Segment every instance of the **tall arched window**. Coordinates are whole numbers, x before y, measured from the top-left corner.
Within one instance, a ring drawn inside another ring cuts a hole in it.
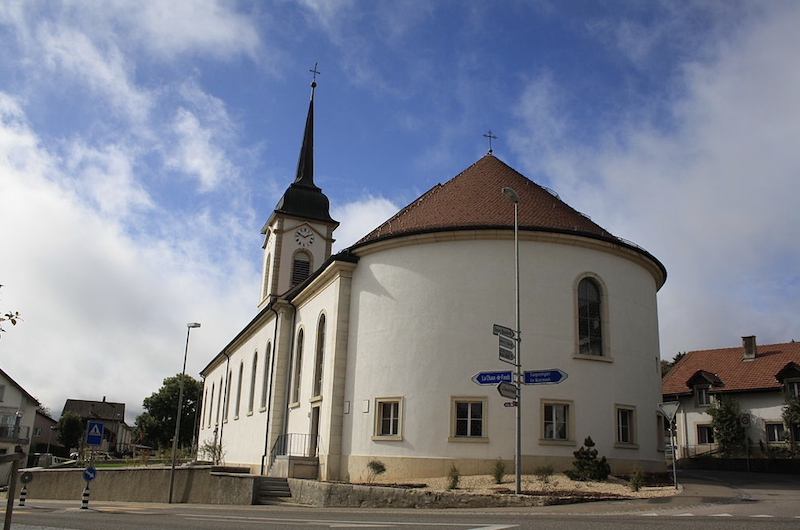
[[[267,297],[270,294],[269,289],[269,284],[271,273],[271,254],[268,254],[266,258],[264,267],[263,276],[262,295],[262,299]]]
[[[242,386],[244,363],[241,361],[240,365],[237,383],[236,403],[235,404],[234,419],[239,418],[241,400]]]
[[[294,254],[291,281],[292,286],[298,285],[309,277],[311,270],[312,260],[309,253],[301,251]]]
[[[578,334],[579,354],[584,355],[603,356],[602,303],[601,289],[597,282],[590,278],[583,278],[580,282],[578,288]]]
[[[225,387],[224,410],[223,421],[228,421],[229,417],[230,401],[230,389],[232,382],[232,371],[229,371],[227,378],[227,382]]]
[[[300,393],[300,384],[303,349],[303,330],[301,329],[298,333],[297,337],[295,358],[294,361],[292,387],[291,402],[298,402]]]
[[[258,359],[258,355],[257,350],[254,354],[253,358],[251,374],[251,378],[249,395],[248,404],[248,413],[253,413],[256,384]]]
[[[317,334],[316,351],[314,367],[314,382],[312,396],[321,396],[324,358],[325,333],[326,320],[324,314],[320,316],[318,325]]]
[[[209,402],[208,411],[207,426],[210,427],[212,422],[212,417],[213,403],[215,395],[215,385],[216,384],[212,383],[210,398]]]
[[[266,409],[269,387],[268,383],[269,381],[269,374],[271,358],[271,352],[272,344],[268,342],[266,348],[266,353],[264,363],[263,374],[262,389],[260,409]]]

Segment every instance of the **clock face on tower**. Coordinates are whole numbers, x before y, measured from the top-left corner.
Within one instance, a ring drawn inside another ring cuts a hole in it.
[[[295,239],[298,244],[303,247],[308,247],[313,243],[314,239],[314,232],[307,227],[303,227],[295,232]]]

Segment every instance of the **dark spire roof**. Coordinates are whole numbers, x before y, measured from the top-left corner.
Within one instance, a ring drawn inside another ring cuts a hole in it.
[[[329,216],[329,200],[314,183],[313,178],[314,174],[313,167],[313,130],[314,90],[317,82],[311,82],[312,91],[302,144],[299,157],[295,181],[288,188],[276,206],[275,213],[279,213],[329,223],[339,224]]]

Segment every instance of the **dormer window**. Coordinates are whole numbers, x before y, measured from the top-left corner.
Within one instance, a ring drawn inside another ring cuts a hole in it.
[[[695,398],[697,407],[707,407],[711,405],[711,397],[709,392],[710,388],[709,386],[695,386]]]
[[[800,380],[790,380],[785,383],[786,387],[786,391],[788,395],[793,396],[800,396]]]

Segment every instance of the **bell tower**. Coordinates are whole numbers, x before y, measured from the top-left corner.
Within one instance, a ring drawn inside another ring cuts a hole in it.
[[[282,295],[305,280],[323,263],[331,256],[333,240],[333,232],[339,224],[329,216],[329,200],[313,182],[313,114],[317,72],[316,63],[312,71],[314,78],[311,84],[311,96],[295,179],[283,195],[261,231],[264,236],[264,256],[260,305],[264,305],[273,297]]]

